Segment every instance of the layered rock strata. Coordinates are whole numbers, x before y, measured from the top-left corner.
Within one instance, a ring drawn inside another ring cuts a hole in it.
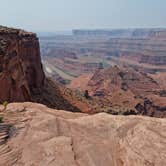
[[[26,32],[22,30],[3,27],[0,27],[0,102],[9,101],[7,102],[20,101],[29,101],[32,99],[32,95],[33,91],[37,91],[39,89],[44,85],[44,81],[45,77],[42,68],[40,53],[40,51],[38,39],[34,33],[32,33]]]

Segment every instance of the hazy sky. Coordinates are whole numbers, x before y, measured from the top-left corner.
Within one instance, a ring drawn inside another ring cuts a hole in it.
[[[9,26],[18,27],[33,31],[44,31],[69,30],[77,28],[84,28],[88,29],[95,28],[121,28],[144,27],[166,27],[166,0],[0,0],[0,24]]]

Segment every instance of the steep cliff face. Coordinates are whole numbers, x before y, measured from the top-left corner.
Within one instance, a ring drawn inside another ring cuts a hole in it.
[[[22,30],[4,27],[1,26],[0,29],[0,103],[3,103],[4,101],[11,102],[16,102],[31,101],[45,104],[46,105],[57,109],[61,109],[69,111],[77,112],[85,108],[84,104],[80,101],[78,101],[77,97],[73,96],[72,92],[69,94],[64,94],[64,91],[66,91],[66,88],[61,87],[56,83],[49,79],[45,78],[45,74],[44,74],[41,61],[39,43],[37,36],[33,33],[26,32]],[[88,106],[85,107],[88,108]]]
[[[44,84],[44,79],[45,77],[42,68],[39,45],[38,39],[35,34],[26,32],[22,30],[8,28],[4,27],[0,27],[0,102],[7,101],[11,102],[14,101],[25,101],[29,100],[30,102],[32,95],[33,91],[34,91],[41,88]]]

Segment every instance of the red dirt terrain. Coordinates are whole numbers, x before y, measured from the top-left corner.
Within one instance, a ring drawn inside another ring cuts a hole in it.
[[[153,79],[157,81],[157,82],[160,86],[161,87],[164,89],[166,89],[166,72],[159,72],[155,74],[150,74],[150,75]]]
[[[95,74],[89,77],[83,76],[79,77],[72,82],[69,87],[74,89],[75,88],[79,88],[83,91],[88,90],[91,97],[95,99],[98,104],[107,112],[115,114],[119,113],[126,114],[140,114],[159,117],[166,117],[166,104],[165,89],[162,89],[162,86],[151,77],[146,74],[142,72],[139,72],[131,68],[124,68],[112,67],[110,68],[101,70],[97,70]],[[83,78],[86,78],[86,80],[82,81]]]

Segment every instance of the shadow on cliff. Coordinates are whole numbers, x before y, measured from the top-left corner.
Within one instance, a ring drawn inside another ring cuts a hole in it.
[[[40,89],[36,89],[38,90],[33,89],[32,94],[32,101],[39,103],[41,103],[47,105],[48,107],[55,108],[61,110],[65,110],[75,112],[81,112],[81,110],[75,106],[73,106],[66,98],[65,100],[64,94],[62,94],[61,90],[59,85],[50,78],[46,78],[45,81],[44,86]]]

